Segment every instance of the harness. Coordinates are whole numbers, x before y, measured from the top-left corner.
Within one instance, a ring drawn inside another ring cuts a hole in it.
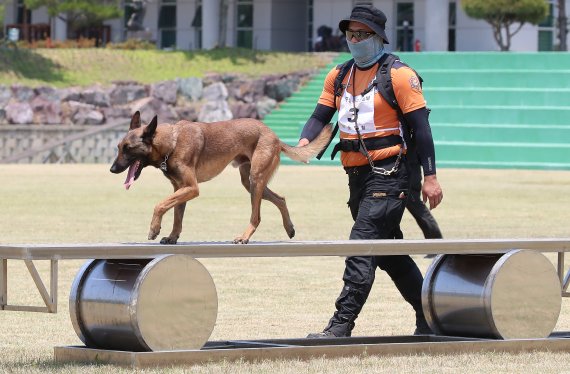
[[[378,92],[389,105],[397,112],[398,118],[403,128],[404,140],[406,144],[410,144],[413,137],[411,133],[411,130],[406,121],[403,113],[396,99],[393,89],[392,80],[390,72],[392,67],[396,61],[408,67],[401,61],[397,55],[386,53],[381,58],[378,63],[379,65],[374,82],[361,95],[368,93],[371,89],[376,88]],[[342,139],[335,145],[331,154],[331,161],[339,151],[357,151],[362,153],[365,157],[369,157],[367,150],[374,150],[388,147],[402,143],[402,137],[395,135],[385,137],[361,138],[352,140]],[[337,65],[338,74],[334,82],[335,106],[336,104],[336,97],[341,97],[347,86],[341,83],[354,64],[354,59],[351,59],[341,64]],[[317,155],[316,159],[321,159],[324,153],[338,132],[339,126],[337,122],[334,128],[329,141],[323,150]],[[418,77],[421,86],[424,81],[416,71],[412,69]]]

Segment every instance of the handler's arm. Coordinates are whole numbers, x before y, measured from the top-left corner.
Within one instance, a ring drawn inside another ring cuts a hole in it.
[[[428,119],[428,110],[424,107],[405,114],[404,115],[406,121],[414,132],[414,137],[416,144],[417,153],[423,169],[424,175],[424,182],[422,188],[423,199],[424,203],[429,200],[430,209],[433,209],[439,205],[443,198],[443,193],[436,176],[435,149],[430,126]]]
[[[298,146],[304,146],[317,137],[324,127],[324,126],[330,122],[336,111],[336,108],[331,108],[325,105],[317,104],[316,108],[302,130]]]

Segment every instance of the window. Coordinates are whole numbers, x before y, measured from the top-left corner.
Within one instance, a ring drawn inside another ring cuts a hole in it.
[[[30,24],[31,22],[31,10],[26,7],[23,0],[18,0],[17,7],[17,16],[16,23],[19,24]]]
[[[313,0],[309,0],[308,3],[308,21],[307,26],[308,36],[307,51],[310,51],[309,52],[313,51],[313,18],[314,20],[313,11],[314,7],[313,6]]]
[[[457,8],[457,4],[454,0],[449,3],[449,18],[448,23],[449,27],[448,32],[448,51],[456,51],[456,24]]]
[[[160,38],[160,48],[176,48],[176,27],[177,23],[176,21],[177,13],[176,0],[162,0],[160,7],[158,21],[158,26]]]
[[[237,38],[236,45],[239,47],[253,49],[253,0],[237,0],[237,26],[236,30]]]
[[[554,23],[554,5],[550,0],[549,5],[549,11],[548,15],[543,22],[540,23],[538,27],[538,51],[554,51]]]
[[[196,3],[196,9],[194,17],[191,24],[195,31],[194,38],[196,49],[201,49],[202,47],[202,2],[203,1],[199,0]]]
[[[396,48],[401,51],[413,51],[414,27],[414,3],[397,3],[396,29],[397,35]]]

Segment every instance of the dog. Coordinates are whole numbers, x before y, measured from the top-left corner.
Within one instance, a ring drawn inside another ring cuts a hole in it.
[[[293,147],[282,142],[274,132],[260,121],[247,118],[208,123],[180,121],[173,125],[166,123],[157,125],[157,116],[146,126],[141,125],[140,112],[137,111],[131,118],[129,131],[118,144],[118,154],[110,169],[112,173],[118,174],[128,169],[127,177],[124,185],[128,189],[139,177],[143,169],[148,166],[159,168],[174,187],[174,193],[155,206],[148,236],[148,240],[154,240],[160,234],[162,217],[169,209],[174,208],[174,219],[171,233],[160,240],[160,244],[176,244],[182,230],[182,223],[186,202],[197,197],[199,193],[198,184],[210,180],[222,172],[230,163],[239,169],[242,184],[251,196],[251,215],[249,224],[243,233],[232,241],[237,244],[247,244],[259,225],[261,200],[265,199],[276,205],[282,215],[283,225],[289,238],[294,238],[295,230],[284,198],[269,189],[267,185],[280,163],[280,154],[283,153],[293,160],[306,163],[323,149],[329,143],[331,135],[331,124],[327,125],[313,141],[303,147]]]

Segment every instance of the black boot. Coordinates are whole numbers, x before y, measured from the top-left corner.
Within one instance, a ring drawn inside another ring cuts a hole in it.
[[[406,301],[413,307],[416,317],[416,328],[413,335],[432,335],[433,333],[425,318],[422,306],[421,295],[421,290],[423,282],[422,275],[417,266],[412,268],[412,270],[405,275],[393,280],[397,288]]]
[[[346,337],[350,337],[353,329],[355,325],[353,321],[344,319],[344,318],[339,316],[338,312],[335,312],[333,316],[330,320],[328,324],[322,332],[309,334],[306,338],[313,338]]]
[[[370,290],[369,286],[366,290],[361,290],[352,284],[346,283],[342,291],[335,303],[337,310],[323,331],[319,333],[311,333],[306,338],[350,337],[355,324],[354,321],[358,316],[368,296]]]

